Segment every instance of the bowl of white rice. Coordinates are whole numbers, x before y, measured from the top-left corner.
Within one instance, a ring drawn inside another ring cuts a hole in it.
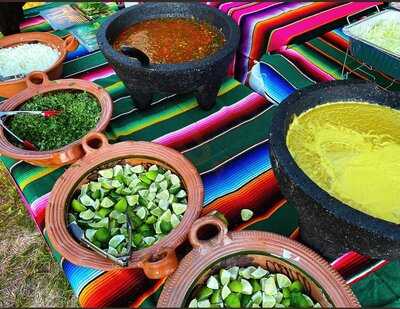
[[[46,72],[50,80],[57,79],[62,75],[63,63],[68,52],[73,51],[78,45],[77,41],[70,35],[64,40],[57,36],[48,33],[38,32],[31,32],[29,33],[23,33],[6,36],[0,39],[0,96],[8,98],[16,94],[26,88],[26,76],[33,71],[39,71]]]

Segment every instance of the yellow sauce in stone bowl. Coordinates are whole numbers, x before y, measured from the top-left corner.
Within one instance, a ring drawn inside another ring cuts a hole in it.
[[[308,110],[294,118],[287,132],[286,143],[290,153],[299,167],[320,187],[339,200],[347,205],[374,217],[400,225],[400,111],[381,105],[357,102],[336,102],[324,104]]]

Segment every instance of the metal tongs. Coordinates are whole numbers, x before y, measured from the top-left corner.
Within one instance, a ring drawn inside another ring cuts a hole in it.
[[[24,78],[26,76],[23,74],[18,74],[16,75],[6,76],[0,75],[0,82],[2,82],[16,80]]]
[[[68,229],[76,239],[80,241],[88,247],[96,252],[102,256],[109,259],[115,263],[119,265],[124,267],[128,265],[132,249],[132,229],[131,220],[127,213],[126,215],[127,216],[128,234],[128,251],[127,255],[116,257],[112,255],[95,245],[90,240],[86,238],[84,231],[80,228],[76,221],[74,221],[68,224]]]
[[[40,115],[46,118],[52,117],[57,115],[61,112],[59,111],[54,110],[38,111],[25,111],[22,110],[18,111],[11,111],[3,112],[5,111],[0,111],[0,126],[1,126],[11,135],[27,149],[30,150],[37,150],[36,146],[31,142],[27,140],[23,140],[20,138],[14,133],[5,125],[3,120],[8,116],[16,115],[19,114],[23,114]]]

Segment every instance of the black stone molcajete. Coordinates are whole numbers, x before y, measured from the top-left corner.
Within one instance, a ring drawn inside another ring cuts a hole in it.
[[[122,10],[109,18],[98,31],[97,38],[101,51],[124,83],[139,109],[146,109],[150,104],[154,93],[180,93],[193,92],[202,108],[209,109],[215,104],[217,94],[239,42],[240,32],[236,23],[228,16],[216,9],[200,3],[164,3],[147,3],[134,6]],[[175,18],[193,18],[210,23],[223,32],[226,42],[217,52],[201,60],[174,64],[151,64],[143,67],[137,59],[126,56],[120,52],[113,49],[112,43],[123,30],[136,23],[146,20],[160,18]]]
[[[347,206],[327,193],[314,183],[297,165],[288,150],[286,143],[287,130],[294,116],[318,105],[330,102],[347,101],[359,101],[379,104],[398,109],[400,108],[400,93],[391,93],[381,90],[373,83],[361,81],[334,81],[311,86],[298,91],[287,98],[277,109],[271,129],[271,157],[273,169],[280,185],[281,190],[288,200],[294,204],[298,211],[301,237],[304,242],[323,255],[329,258],[334,258],[345,252],[353,250],[365,255],[375,258],[400,259],[400,225],[375,218]]]

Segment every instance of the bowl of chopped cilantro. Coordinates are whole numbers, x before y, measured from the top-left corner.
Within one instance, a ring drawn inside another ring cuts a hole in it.
[[[41,115],[21,114],[6,117],[2,119],[3,124],[21,140],[28,141],[34,145],[35,150],[27,149],[15,138],[0,126],[0,153],[11,158],[26,161],[34,165],[55,167],[73,163],[84,154],[81,144],[82,137],[91,131],[102,132],[107,126],[112,116],[112,100],[109,95],[104,89],[89,81],[74,79],[69,79],[50,81],[44,72],[34,72],[27,76],[27,89],[5,101],[0,108],[1,112],[21,110],[30,111],[57,111],[52,117],[45,117]]]
[[[178,264],[174,250],[185,241],[190,228],[201,213],[204,193],[201,178],[192,163],[176,150],[150,142],[137,142],[131,141],[109,144],[106,137],[101,133],[91,132],[82,139],[82,145],[86,155],[67,169],[63,176],[59,178],[52,190],[49,205],[46,211],[46,230],[53,245],[65,258],[77,265],[104,270],[120,268],[142,268],[149,279],[156,279],[167,276],[175,270]]]

